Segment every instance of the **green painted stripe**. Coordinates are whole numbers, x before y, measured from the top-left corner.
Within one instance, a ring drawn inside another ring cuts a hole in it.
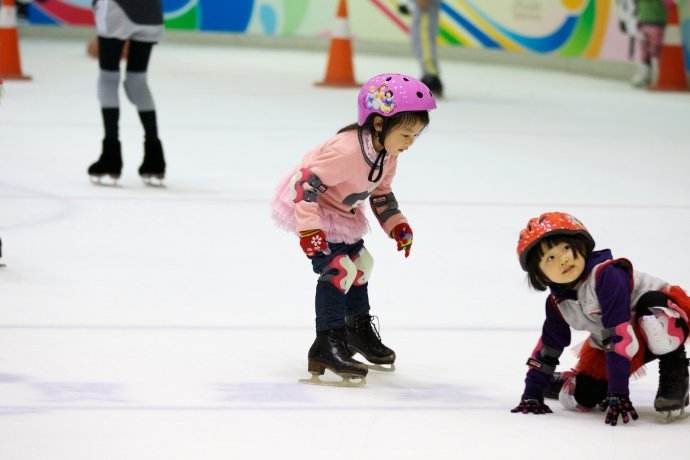
[[[596,11],[596,0],[590,0],[587,6],[580,16],[574,31],[569,40],[564,44],[559,53],[561,56],[580,56],[586,49],[592,37],[594,26]]]
[[[194,7],[184,14],[178,17],[171,19],[165,21],[165,28],[172,29],[177,29],[194,30],[198,29],[198,7]]]
[[[453,34],[445,28],[439,28],[439,35],[444,42],[451,45],[462,46],[467,46],[460,38]]]

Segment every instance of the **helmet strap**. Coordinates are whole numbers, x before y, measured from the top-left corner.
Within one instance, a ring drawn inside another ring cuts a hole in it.
[[[385,133],[388,127],[389,121],[387,118],[382,118],[383,121],[382,128],[379,132],[374,128],[375,133],[382,148],[372,166],[369,173],[368,178],[369,182],[377,182],[381,177],[383,173],[384,163],[387,153],[384,143]],[[375,179],[373,177],[376,172],[377,167],[378,169],[378,173]]]

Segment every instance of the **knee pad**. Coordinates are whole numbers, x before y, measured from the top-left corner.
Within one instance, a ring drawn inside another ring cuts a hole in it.
[[[359,286],[366,284],[369,280],[371,273],[373,269],[373,258],[367,249],[363,247],[357,254],[353,259],[355,265],[357,270],[356,276],[354,281],[354,285]]]
[[[688,326],[683,314],[684,312],[672,302],[668,301],[666,306],[659,306],[649,307],[650,314],[642,315],[638,320],[643,335],[649,349],[652,353],[658,356],[667,354],[679,348],[685,341],[688,335]]]
[[[147,72],[127,72],[124,82],[124,86],[125,92],[129,100],[136,106],[138,111],[150,111],[155,110],[154,101],[147,82]]]
[[[605,399],[608,391],[608,383],[604,380],[599,380],[582,373],[578,373],[575,377],[573,382],[572,395],[580,410],[585,409],[592,409],[599,403]]]
[[[334,257],[328,264],[319,278],[319,281],[324,281],[329,282],[335,286],[339,291],[345,294],[349,291],[354,282],[357,275],[357,268],[352,260],[346,255],[341,254]]]
[[[119,98],[118,93],[120,77],[120,71],[109,71],[100,69],[97,87],[99,101],[102,108],[119,108]]]
[[[639,350],[639,342],[632,326],[629,321],[625,321],[612,328],[606,329],[604,331],[604,341],[603,339],[604,349],[608,352],[613,352],[621,356],[630,360],[636,355]]]

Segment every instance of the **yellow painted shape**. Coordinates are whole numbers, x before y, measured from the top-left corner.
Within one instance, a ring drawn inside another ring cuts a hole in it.
[[[611,3],[609,0],[591,0],[596,2],[595,20],[595,24],[589,44],[586,50],[584,51],[583,56],[589,58],[594,58],[598,57],[607,29],[609,18]]]
[[[522,51],[522,48],[511,40],[501,35],[496,31],[493,28],[490,23],[489,23],[479,16],[465,1],[458,2],[458,8],[463,10],[467,18],[471,22],[484,33],[502,46],[506,51]]]
[[[580,10],[584,4],[586,0],[561,0],[562,3],[565,8],[571,11],[573,11]]]

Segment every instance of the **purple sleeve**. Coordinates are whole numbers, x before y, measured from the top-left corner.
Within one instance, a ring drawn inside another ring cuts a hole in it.
[[[602,324],[607,329],[612,329],[622,323],[629,322],[631,315],[631,279],[629,271],[619,266],[613,265],[607,265],[597,275],[596,292],[602,311]],[[623,395],[629,395],[628,381],[629,383],[630,360],[612,351],[606,351],[606,362],[608,377],[608,390],[610,394]]]
[[[548,297],[546,304],[546,318],[543,324],[541,338],[532,355],[533,358],[540,354],[541,349],[546,346],[556,351],[560,355],[563,349],[569,345],[571,340],[571,334],[569,326],[562,317],[555,304],[552,297]],[[527,373],[525,380],[525,389],[523,395],[523,399],[534,399],[543,400],[543,393],[551,380],[551,375],[536,369],[530,368]],[[557,358],[554,365],[558,363]]]

